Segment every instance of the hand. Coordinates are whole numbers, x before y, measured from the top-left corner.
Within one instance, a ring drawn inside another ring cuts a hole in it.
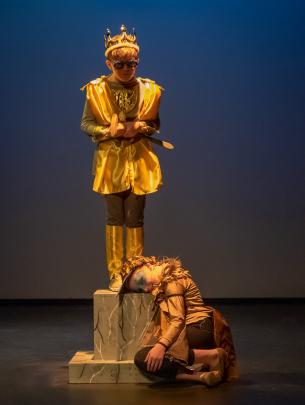
[[[130,121],[132,122],[127,122],[125,123],[126,131],[124,135],[124,137],[129,138],[135,137],[139,132],[143,125],[144,124],[140,121]]]
[[[166,350],[164,346],[158,343],[156,343],[153,348],[149,351],[145,359],[145,361],[147,364],[147,371],[150,372],[154,372],[160,369],[162,365],[165,353]]]
[[[125,135],[126,130],[126,126],[124,124],[120,123],[117,124],[117,125],[115,137],[124,137]]]

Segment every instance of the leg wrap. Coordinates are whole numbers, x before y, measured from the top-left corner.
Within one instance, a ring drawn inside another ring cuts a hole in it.
[[[144,246],[144,231],[143,227],[138,227],[134,228],[126,227],[126,258],[128,259],[136,255],[141,255],[143,254]]]
[[[106,225],[106,253],[107,265],[109,273],[110,279],[116,274],[117,276],[121,271],[123,260],[123,226],[118,226]]]

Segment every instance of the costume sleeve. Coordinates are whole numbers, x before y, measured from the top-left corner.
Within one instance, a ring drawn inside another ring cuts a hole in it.
[[[185,301],[182,288],[175,282],[172,282],[167,289],[166,294],[166,301],[168,312],[167,314],[169,323],[168,327],[162,335],[158,341],[163,345],[169,348],[176,340],[185,326]]]
[[[94,143],[97,143],[110,137],[109,128],[109,126],[106,126],[98,125],[87,100],[86,100],[84,108],[80,126],[81,130],[89,135]]]
[[[145,126],[141,129],[140,133],[142,134],[151,136],[152,135],[160,129],[160,122],[159,113],[157,117],[155,120],[151,120],[141,121],[145,123]]]

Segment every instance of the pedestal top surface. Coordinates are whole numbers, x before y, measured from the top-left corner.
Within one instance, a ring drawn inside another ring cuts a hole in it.
[[[114,292],[108,289],[99,289],[101,290],[96,290],[94,293],[94,295],[116,295],[119,293],[115,292]]]

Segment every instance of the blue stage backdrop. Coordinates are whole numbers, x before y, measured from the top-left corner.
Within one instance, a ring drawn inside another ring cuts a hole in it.
[[[115,33],[123,22],[129,28],[135,27],[141,47],[138,75],[154,79],[165,88],[161,109],[161,138],[174,142],[176,150],[169,152],[156,147],[164,172],[164,185],[161,191],[148,197],[145,223],[146,255],[179,256],[192,273],[205,297],[304,297],[305,213],[305,137],[304,109],[305,105],[305,1],[242,0],[190,1],[58,1],[13,1],[1,3],[1,171],[2,177],[1,216],[1,265],[0,298],[90,298],[94,290],[107,286],[104,247],[104,231],[105,219],[103,198],[92,191],[91,162],[94,145],[79,127],[84,101],[80,86],[108,71],[104,63],[103,33],[108,26]]]

